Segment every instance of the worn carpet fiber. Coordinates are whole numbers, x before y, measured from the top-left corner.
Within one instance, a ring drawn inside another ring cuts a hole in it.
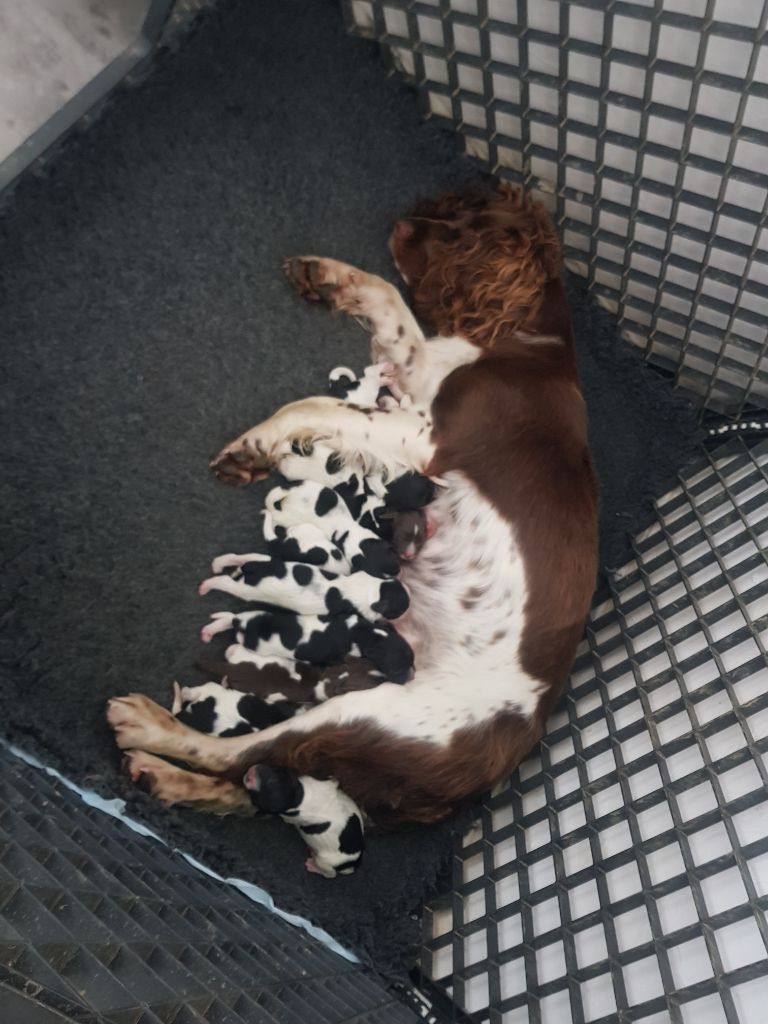
[[[0,401],[2,548],[0,723],[7,736],[79,782],[128,799],[130,812],[215,869],[259,883],[284,909],[306,915],[382,970],[403,966],[418,933],[417,912],[450,854],[457,824],[371,838],[364,868],[355,876],[331,882],[304,872],[300,838],[280,822],[245,822],[163,810],[126,784],[103,716],[106,698],[135,688],[169,704],[173,678],[193,679],[199,629],[214,606],[195,592],[215,553],[253,549],[262,489],[230,490],[216,484],[207,471],[208,455],[283,402],[322,389],[328,369],[341,363],[364,366],[368,339],[359,329],[297,299],[281,277],[281,257],[309,252],[337,256],[392,277],[385,242],[392,221],[419,197],[478,178],[478,170],[455,154],[453,139],[421,121],[411,92],[385,77],[373,46],[345,36],[336,4],[328,0],[263,0],[227,3],[201,21],[177,52],[163,56],[142,86],[121,91],[99,122],[68,144],[45,177],[25,180],[0,219],[2,394]],[[617,565],[628,556],[627,537],[688,455],[696,431],[690,410],[616,338],[612,321],[575,287],[572,293],[594,448],[603,486],[602,565]]]

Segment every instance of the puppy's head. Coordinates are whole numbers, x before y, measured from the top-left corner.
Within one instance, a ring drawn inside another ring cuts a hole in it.
[[[427,522],[425,512],[419,508],[395,514],[392,521],[392,545],[399,558],[404,561],[410,561],[414,559],[426,542],[427,536]]]
[[[395,683],[402,684],[410,680],[413,675],[414,656],[411,647],[390,623],[381,621],[372,627],[367,625],[356,632],[355,639],[364,658],[370,660],[378,671],[388,680]]]
[[[371,538],[363,540],[360,544],[360,553],[355,555],[351,559],[351,568],[355,571],[361,571],[378,578],[387,578],[396,576],[400,570],[399,559],[388,542]]]
[[[303,787],[297,775],[287,769],[258,763],[248,768],[243,778],[243,783],[255,808],[263,813],[276,814],[283,814],[299,807],[303,799],[304,793]]]

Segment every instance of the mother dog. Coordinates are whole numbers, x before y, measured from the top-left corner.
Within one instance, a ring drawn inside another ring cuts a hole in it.
[[[411,397],[407,406],[389,411],[355,406],[326,396],[290,403],[227,446],[211,464],[220,478],[239,485],[264,476],[288,443],[324,441],[346,459],[393,470],[405,467],[438,479],[443,486],[429,513],[437,533],[401,577],[411,595],[411,609],[397,625],[416,651],[416,675],[411,682],[344,694],[255,736],[220,739],[195,734],[147,698],[136,694],[110,701],[108,718],[134,778],[142,776],[157,799],[221,811],[248,810],[249,802],[240,782],[247,767],[261,762],[317,777],[330,777],[375,820],[433,822],[508,776],[537,740],[568,676],[591,600],[596,572],[597,486],[588,448],[585,407],[579,387],[570,314],[561,277],[560,245],[544,209],[505,185],[491,195],[450,195],[422,204],[393,230],[389,247],[411,294],[415,317],[394,288],[381,279],[335,260],[310,257],[290,260],[285,270],[300,294],[370,323],[373,360],[392,363],[392,391]],[[180,770],[152,754],[176,758],[209,774]],[[431,326],[434,336],[427,340],[416,319]]]

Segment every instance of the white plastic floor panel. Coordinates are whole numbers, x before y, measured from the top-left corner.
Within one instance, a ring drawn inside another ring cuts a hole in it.
[[[705,456],[657,505],[658,521],[635,540],[635,556],[597,599],[568,692],[541,745],[513,778],[484,804],[479,823],[455,859],[452,896],[433,905],[426,915],[421,970],[478,1020],[504,1024],[637,1021],[646,1024],[763,1024],[768,1018],[768,656],[768,441],[751,447],[734,440]]]

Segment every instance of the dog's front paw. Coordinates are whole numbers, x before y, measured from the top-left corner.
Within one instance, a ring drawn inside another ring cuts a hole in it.
[[[348,265],[332,259],[309,256],[286,259],[283,266],[286,276],[297,292],[305,299],[316,302],[322,302],[331,308],[354,312],[355,295],[361,278],[361,272]]]

